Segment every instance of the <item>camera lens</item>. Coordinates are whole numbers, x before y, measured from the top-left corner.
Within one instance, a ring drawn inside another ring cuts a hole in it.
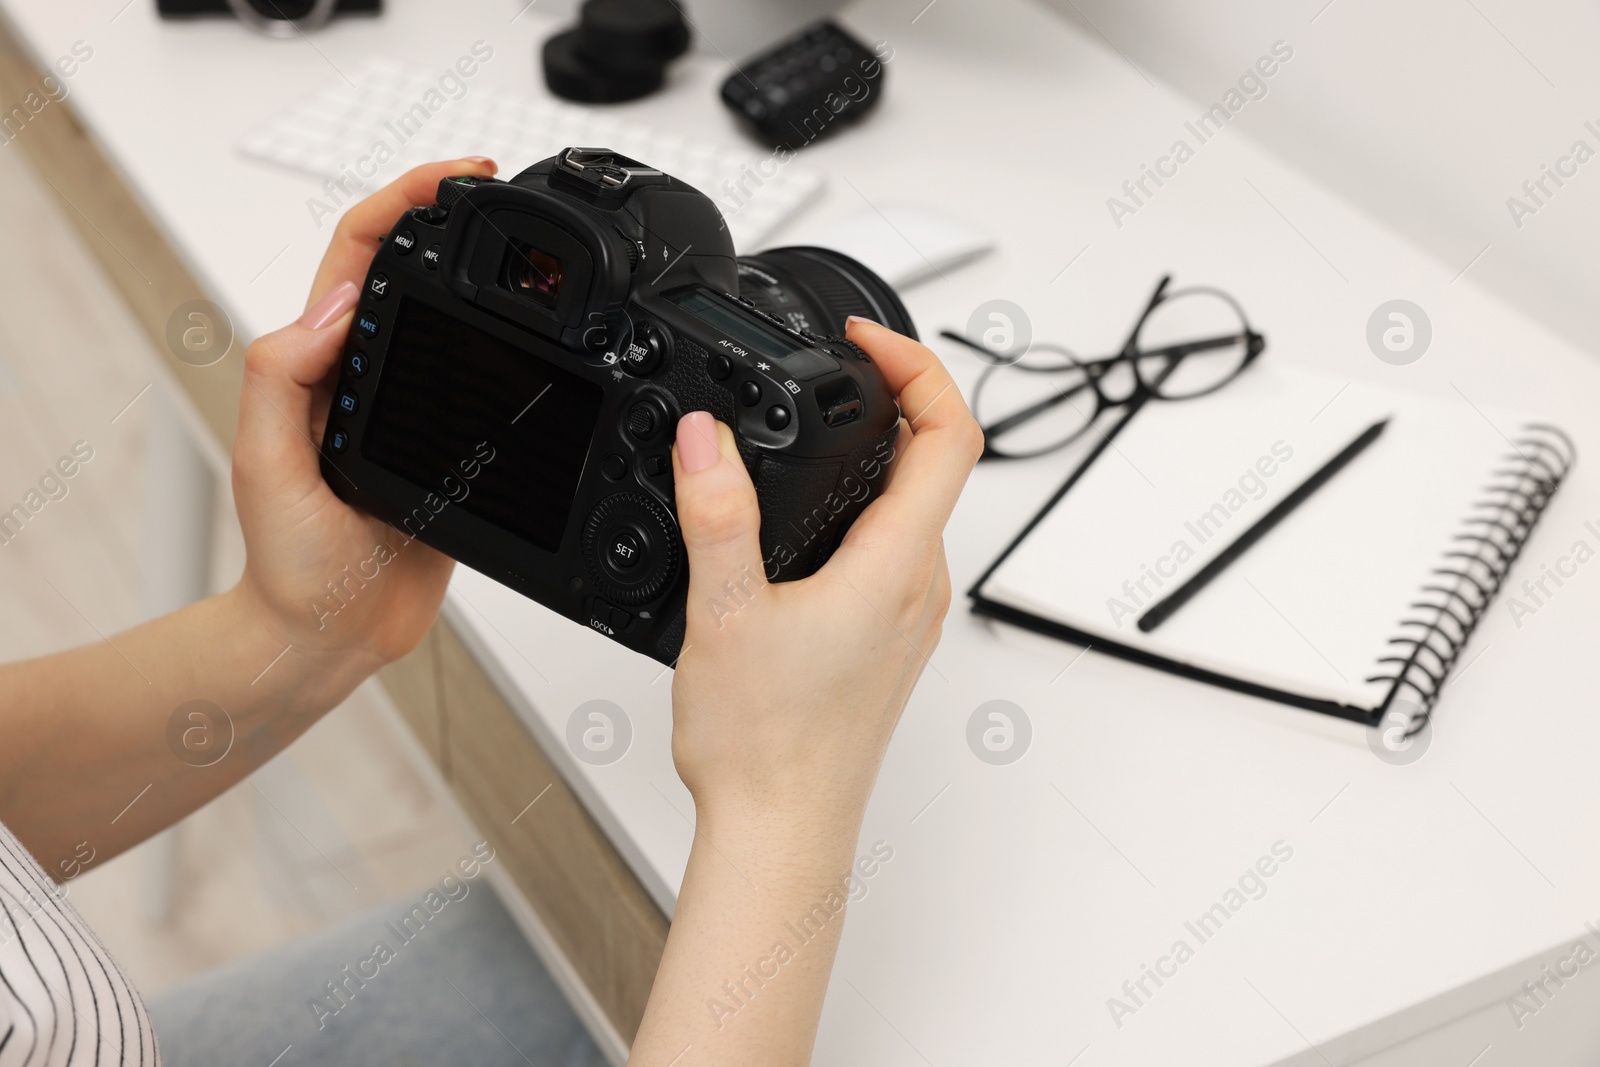
[[[505,277],[507,288],[516,293],[527,296],[546,307],[553,307],[560,291],[563,275],[563,267],[560,259],[549,253],[514,239],[511,243]]]
[[[740,296],[794,327],[825,336],[843,336],[848,315],[860,315],[913,338],[918,337],[913,322],[894,290],[868,267],[839,252],[817,247],[791,246],[738,258]]]

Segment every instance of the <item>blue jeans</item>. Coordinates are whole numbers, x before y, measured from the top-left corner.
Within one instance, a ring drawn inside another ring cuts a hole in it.
[[[148,1005],[166,1067],[214,1067],[219,1064],[288,1067],[351,1065],[485,1067],[600,1067],[606,1062],[489,886],[479,882],[461,899],[447,901],[433,914],[417,906],[422,894],[385,905],[333,928],[263,954],[228,964],[168,990]]]

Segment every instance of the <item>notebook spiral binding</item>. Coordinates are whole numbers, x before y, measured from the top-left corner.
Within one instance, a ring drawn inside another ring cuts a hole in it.
[[[1569,437],[1553,425],[1535,423],[1524,426],[1504,461],[1509,465],[1496,471],[1458,533],[1433,574],[1436,580],[1422,587],[1424,598],[1409,605],[1417,614],[1401,619],[1402,634],[1388,641],[1398,652],[1377,661],[1387,667],[1367,681],[1391,683],[1380,708],[1383,717],[1404,702],[1411,705],[1405,737],[1412,737],[1426,726],[1442,689],[1476,626],[1481,621],[1550,501],[1575,462],[1577,450]]]

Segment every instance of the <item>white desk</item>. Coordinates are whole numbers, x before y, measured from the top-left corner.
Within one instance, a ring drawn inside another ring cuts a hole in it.
[[[1590,757],[1600,739],[1590,652],[1600,618],[1600,577],[1584,572],[1519,630],[1502,607],[1489,615],[1468,655],[1483,654],[1442,701],[1429,754],[1409,768],[1383,765],[1364,746],[1326,737],[1319,720],[1089,653],[1063,674],[1078,649],[1004,641],[958,607],[893,745],[862,838],[890,842],[895,854],[852,910],[819,1036],[817,1063],[1344,1064],[1504,998],[1539,971],[1530,961],[1600,920],[1600,815]],[[1600,512],[1599,439],[1589,412],[1600,391],[1600,367],[1476,290],[1461,265],[1433,263],[1229,130],[1203,147],[1137,216],[1114,228],[1104,201],[1177,138],[1195,105],[1160,90],[1053,15],[1024,3],[910,5],[871,0],[846,13],[854,29],[895,46],[882,110],[863,127],[806,151],[806,162],[833,176],[827,196],[786,235],[874,201],[936,202],[980,220],[1001,242],[998,254],[907,294],[923,332],[962,325],[978,301],[1004,296],[1029,310],[1036,335],[1092,351],[1117,343],[1159,273],[1230,288],[1270,340],[1269,359],[1549,412],[1574,434],[1583,458],[1526,552],[1534,566],[1561,553]],[[325,240],[304,205],[316,182],[240,159],[234,136],[369,53],[446,64],[482,37],[498,50],[481,77],[537,90],[532,48],[554,23],[510,0],[396,1],[383,20],[342,23],[308,43],[259,41],[226,24],[159,26],[148,1],[95,0],[6,5],[37,56],[49,61],[83,38],[96,52],[70,84],[74,104],[195,270],[253,335],[293,317]],[[669,763],[669,684],[659,668],[471,573],[460,572],[445,609],[660,904],[669,911],[691,841],[690,804]],[[963,589],[1071,464],[1067,456],[978,472],[946,538],[956,588]],[[1250,903],[1118,1029],[1106,1007],[1207,908],[1280,839],[1294,853]],[[714,92],[721,63],[699,54],[676,66],[668,92],[625,109],[636,118],[728,140],[735,136]],[[1380,365],[1362,342],[1366,317],[1379,302],[1401,295],[1425,307],[1435,327],[1433,350],[1410,368]],[[568,714],[595,697],[624,706],[634,725],[633,749],[617,764],[592,768],[570,757],[563,738]],[[1032,750],[1007,768],[979,763],[964,744],[966,717],[994,697],[1018,702],[1033,719]],[[1529,1062],[1537,1027],[1496,1042],[1482,1064]],[[943,345],[964,383],[976,364]]]

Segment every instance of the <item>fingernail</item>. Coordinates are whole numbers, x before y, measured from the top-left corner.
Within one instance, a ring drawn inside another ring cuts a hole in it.
[[[680,463],[686,473],[694,473],[713,467],[720,459],[718,444],[718,429],[712,415],[705,411],[695,411],[687,414],[679,421],[676,438]]]
[[[490,157],[478,155],[464,157],[465,160],[485,165],[497,170],[497,165]]]
[[[313,330],[323,329],[337,320],[357,304],[359,289],[355,283],[347,280],[343,282],[321,298],[304,313],[299,322],[302,327]]]
[[[854,315],[849,315],[846,320],[847,326],[858,323],[865,323],[877,326],[882,325],[873,320],[865,317]]]

